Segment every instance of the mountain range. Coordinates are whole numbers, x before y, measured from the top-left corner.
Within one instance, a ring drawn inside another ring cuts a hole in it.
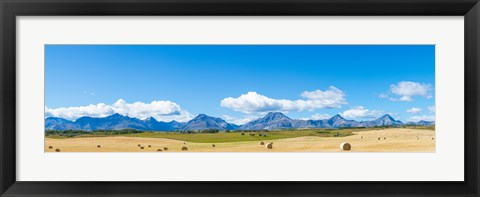
[[[292,119],[280,112],[270,112],[265,116],[242,125],[238,125],[229,123],[222,119],[201,114],[189,121],[184,123],[175,121],[166,122],[158,121],[152,117],[142,120],[121,115],[117,113],[103,118],[86,117],[82,117],[74,121],[67,120],[62,118],[54,117],[49,117],[45,119],[45,129],[48,130],[109,130],[132,129],[146,131],[175,131],[198,130],[214,129],[221,130],[265,130],[299,128],[331,128],[354,127],[396,126],[407,125],[419,125],[426,126],[435,124],[434,122],[428,121],[423,121],[403,123],[387,114],[374,120],[368,121],[362,121],[348,120],[337,114],[329,119],[317,120],[306,120]]]

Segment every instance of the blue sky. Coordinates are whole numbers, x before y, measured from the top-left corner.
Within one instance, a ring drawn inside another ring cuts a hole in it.
[[[45,45],[45,71],[46,115],[74,119],[86,115],[99,117],[117,113],[139,118],[153,117],[165,121],[174,120],[185,121],[200,113],[223,118],[230,122],[241,123],[261,116],[270,111],[282,111],[292,118],[310,118],[317,119],[340,114],[349,119],[366,120],[388,113],[397,119],[404,121],[425,119],[434,120],[435,91],[435,45],[430,45]]]

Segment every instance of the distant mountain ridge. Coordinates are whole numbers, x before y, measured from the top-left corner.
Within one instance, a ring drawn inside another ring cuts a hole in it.
[[[283,114],[279,112],[270,112],[265,116],[256,120],[251,121],[239,127],[239,130],[247,130],[274,129],[280,129],[293,128],[292,123],[293,120]]]
[[[67,120],[62,118],[50,117],[45,119],[45,129],[48,130],[109,130],[132,129],[147,131],[175,131],[198,130],[214,129],[221,130],[265,130],[299,128],[331,128],[354,127],[396,126],[407,125],[419,125],[426,126],[435,124],[434,122],[421,120],[417,122],[404,123],[387,114],[377,119],[369,121],[362,121],[348,120],[337,114],[329,119],[317,120],[304,120],[292,119],[280,112],[271,112],[263,117],[249,122],[243,125],[238,125],[227,122],[220,118],[208,116],[204,114],[200,114],[188,122],[183,123],[175,121],[166,122],[158,121],[152,117],[142,120],[118,114],[114,114],[103,118],[86,117],[82,117],[74,121]]]
[[[185,131],[186,130],[204,130],[208,129],[227,130],[234,130],[238,128],[239,126],[237,125],[228,123],[224,120],[220,118],[211,117],[204,114],[199,114],[198,116],[181,126],[179,130]]]
[[[158,121],[152,117],[144,120],[139,119],[121,115],[117,113],[115,114],[101,118],[97,118],[85,116],[73,121],[55,117],[50,117],[45,119],[45,130],[88,130],[86,131],[94,130],[112,130],[129,129],[133,129],[147,131],[174,131],[179,129],[184,124],[175,121],[167,122]]]

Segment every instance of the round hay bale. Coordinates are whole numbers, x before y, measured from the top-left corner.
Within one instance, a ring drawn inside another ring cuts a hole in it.
[[[141,145],[140,149],[144,149],[143,145],[142,147]]]
[[[433,140],[434,140],[434,137],[430,138]]]
[[[268,149],[272,149],[273,147],[273,143],[269,143],[267,144],[266,145],[267,150]]]
[[[258,144],[260,145],[264,145],[266,144],[262,141]]]
[[[361,136],[361,139],[363,139],[363,136]]]
[[[47,148],[52,149],[53,149],[53,146],[50,146]]]
[[[60,152],[60,149],[55,149],[55,152]]]
[[[168,150],[168,147],[163,147],[163,151],[164,149],[165,151]]]
[[[379,140],[382,138],[378,137],[378,141]]]
[[[189,147],[183,146],[181,150],[183,151],[187,151],[189,149],[187,148]]]
[[[212,144],[212,147],[216,147],[215,144]]]
[[[416,137],[417,141],[419,138],[420,137]]]
[[[138,144],[138,147],[141,147],[141,144]]]
[[[351,144],[347,142],[343,142],[340,146],[340,149],[346,151],[352,150],[351,149]]]
[[[241,133],[242,136],[246,134],[245,133]]]
[[[149,148],[151,148],[151,145],[148,145]]]
[[[183,142],[184,146],[186,143],[187,142]]]
[[[97,145],[97,148],[101,148],[101,145]]]
[[[163,150],[161,149],[157,149],[157,152],[161,152]]]
[[[386,140],[386,137],[383,138]]]

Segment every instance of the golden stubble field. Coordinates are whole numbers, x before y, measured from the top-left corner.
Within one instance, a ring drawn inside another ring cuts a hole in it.
[[[160,138],[125,137],[121,136],[115,137],[67,138],[69,139],[57,139],[45,138],[45,152],[55,152],[55,149],[60,149],[60,152],[157,152],[158,148],[163,151],[157,153],[179,152],[435,152],[435,130],[410,129],[392,128],[390,129],[365,131],[357,132],[353,135],[345,137],[321,137],[311,136],[281,139],[264,141],[265,144],[273,142],[273,149],[268,149],[263,145],[259,145],[260,141],[226,142],[228,143],[214,143],[215,147],[210,143],[196,143],[170,139]],[[352,149],[349,151],[340,150],[340,145],[343,141],[352,144]],[[181,150],[185,145],[189,149],[186,151]],[[138,147],[139,143],[144,149]],[[163,150],[165,146],[168,150]],[[101,146],[99,149],[97,145]],[[51,150],[49,146],[53,147]]]

